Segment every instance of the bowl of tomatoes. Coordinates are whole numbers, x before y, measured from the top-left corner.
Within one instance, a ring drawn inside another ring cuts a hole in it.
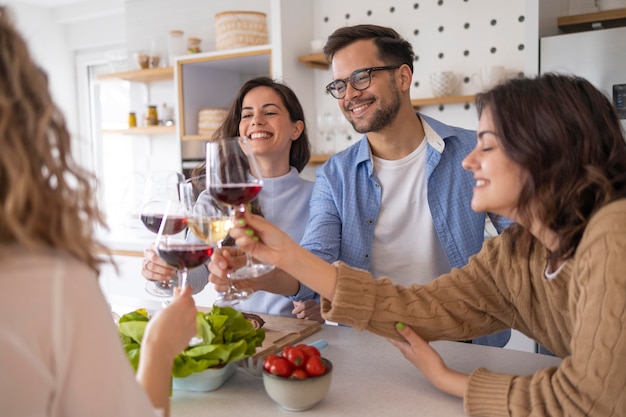
[[[330,389],[333,364],[327,359],[322,357],[318,349],[309,345],[300,344],[298,345],[285,347],[280,354],[271,355],[264,359],[263,366],[263,381],[265,389],[269,397],[285,409],[292,411],[302,411],[310,409],[322,400]]]

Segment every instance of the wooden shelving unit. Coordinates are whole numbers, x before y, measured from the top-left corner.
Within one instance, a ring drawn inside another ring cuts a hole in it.
[[[310,54],[298,57],[299,62],[303,62],[307,66],[311,68],[318,69],[326,70],[330,67],[323,53],[316,53],[314,54]]]
[[[562,16],[557,19],[557,24],[560,30],[565,33],[571,33],[626,26],[626,8],[591,13],[568,16]]]
[[[145,127],[139,127],[124,129],[109,129],[101,131],[104,134],[111,134],[134,135],[151,135],[168,134],[172,134],[176,133],[176,126],[147,126]]]
[[[331,155],[311,155],[311,157],[309,161],[309,164],[316,165],[320,165],[327,161]]]
[[[136,82],[150,82],[166,80],[172,80],[174,73],[173,67],[163,67],[161,68],[156,68],[136,70],[98,75],[98,80],[119,80],[119,79]]]
[[[475,99],[475,95],[468,95],[464,96],[449,96],[443,97],[423,98],[413,99],[412,102],[414,108],[417,108],[425,106],[430,106],[450,104],[473,103]]]

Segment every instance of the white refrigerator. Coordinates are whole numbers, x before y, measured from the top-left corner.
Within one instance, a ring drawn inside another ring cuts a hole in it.
[[[618,109],[624,127],[626,130],[626,27],[605,29],[546,37],[540,39],[540,73],[550,72],[571,73],[585,78],[612,99]]]

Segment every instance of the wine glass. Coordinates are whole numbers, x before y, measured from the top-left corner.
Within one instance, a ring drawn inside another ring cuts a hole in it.
[[[196,204],[196,199],[191,181],[188,180],[180,185],[180,193],[185,211],[185,223],[197,239],[188,233],[171,236],[166,235],[160,231],[157,238],[156,251],[160,258],[164,260],[168,265],[178,269],[179,279],[178,283],[181,288],[186,285],[188,270],[199,266],[207,262],[213,253],[215,245],[209,222],[210,214],[205,206],[201,204]],[[167,219],[170,214],[167,206],[164,214],[162,226],[167,224]]]
[[[235,242],[229,238],[228,234],[233,224],[233,219],[231,207],[224,205],[211,196],[206,189],[206,176],[199,176],[187,180],[194,184],[195,193],[198,197],[193,210],[196,213],[188,218],[188,226],[190,231],[198,238],[205,241],[212,241],[219,250],[224,246],[231,246]],[[250,289],[238,289],[233,285],[233,281],[229,279],[229,287],[227,292],[218,295],[214,304],[221,307],[226,306],[233,306],[241,301],[249,298],[254,291]]]
[[[184,176],[176,171],[155,171],[150,173],[146,183],[140,215],[141,220],[147,229],[156,234],[162,229],[160,237],[165,239],[182,232],[186,229],[186,210],[180,199],[180,186],[184,181]],[[161,297],[171,297],[177,280],[172,279],[163,281],[148,281],[145,286],[146,291],[153,295]],[[166,208],[168,208],[168,215],[166,221],[163,221]]]
[[[240,135],[239,137],[220,138],[207,143],[206,148],[207,168],[207,186],[210,193],[215,199],[241,212],[246,211],[246,205],[256,197],[262,189],[263,181],[258,165],[247,138]],[[240,279],[257,277],[265,274],[272,270],[275,266],[253,262],[251,256],[247,253],[245,266],[241,267],[229,274],[230,279]]]

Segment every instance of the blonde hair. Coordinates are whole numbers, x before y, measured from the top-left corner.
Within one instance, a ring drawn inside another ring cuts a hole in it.
[[[63,116],[53,101],[49,92],[47,76],[33,61],[24,40],[16,30],[6,7],[0,7],[0,244],[19,244],[30,250],[48,247],[63,251],[88,265],[93,270],[98,272],[104,260],[100,254],[108,255],[108,250],[93,237],[97,225],[104,225],[104,219],[97,207],[92,186],[96,178],[77,165],[71,155],[71,140]]]

